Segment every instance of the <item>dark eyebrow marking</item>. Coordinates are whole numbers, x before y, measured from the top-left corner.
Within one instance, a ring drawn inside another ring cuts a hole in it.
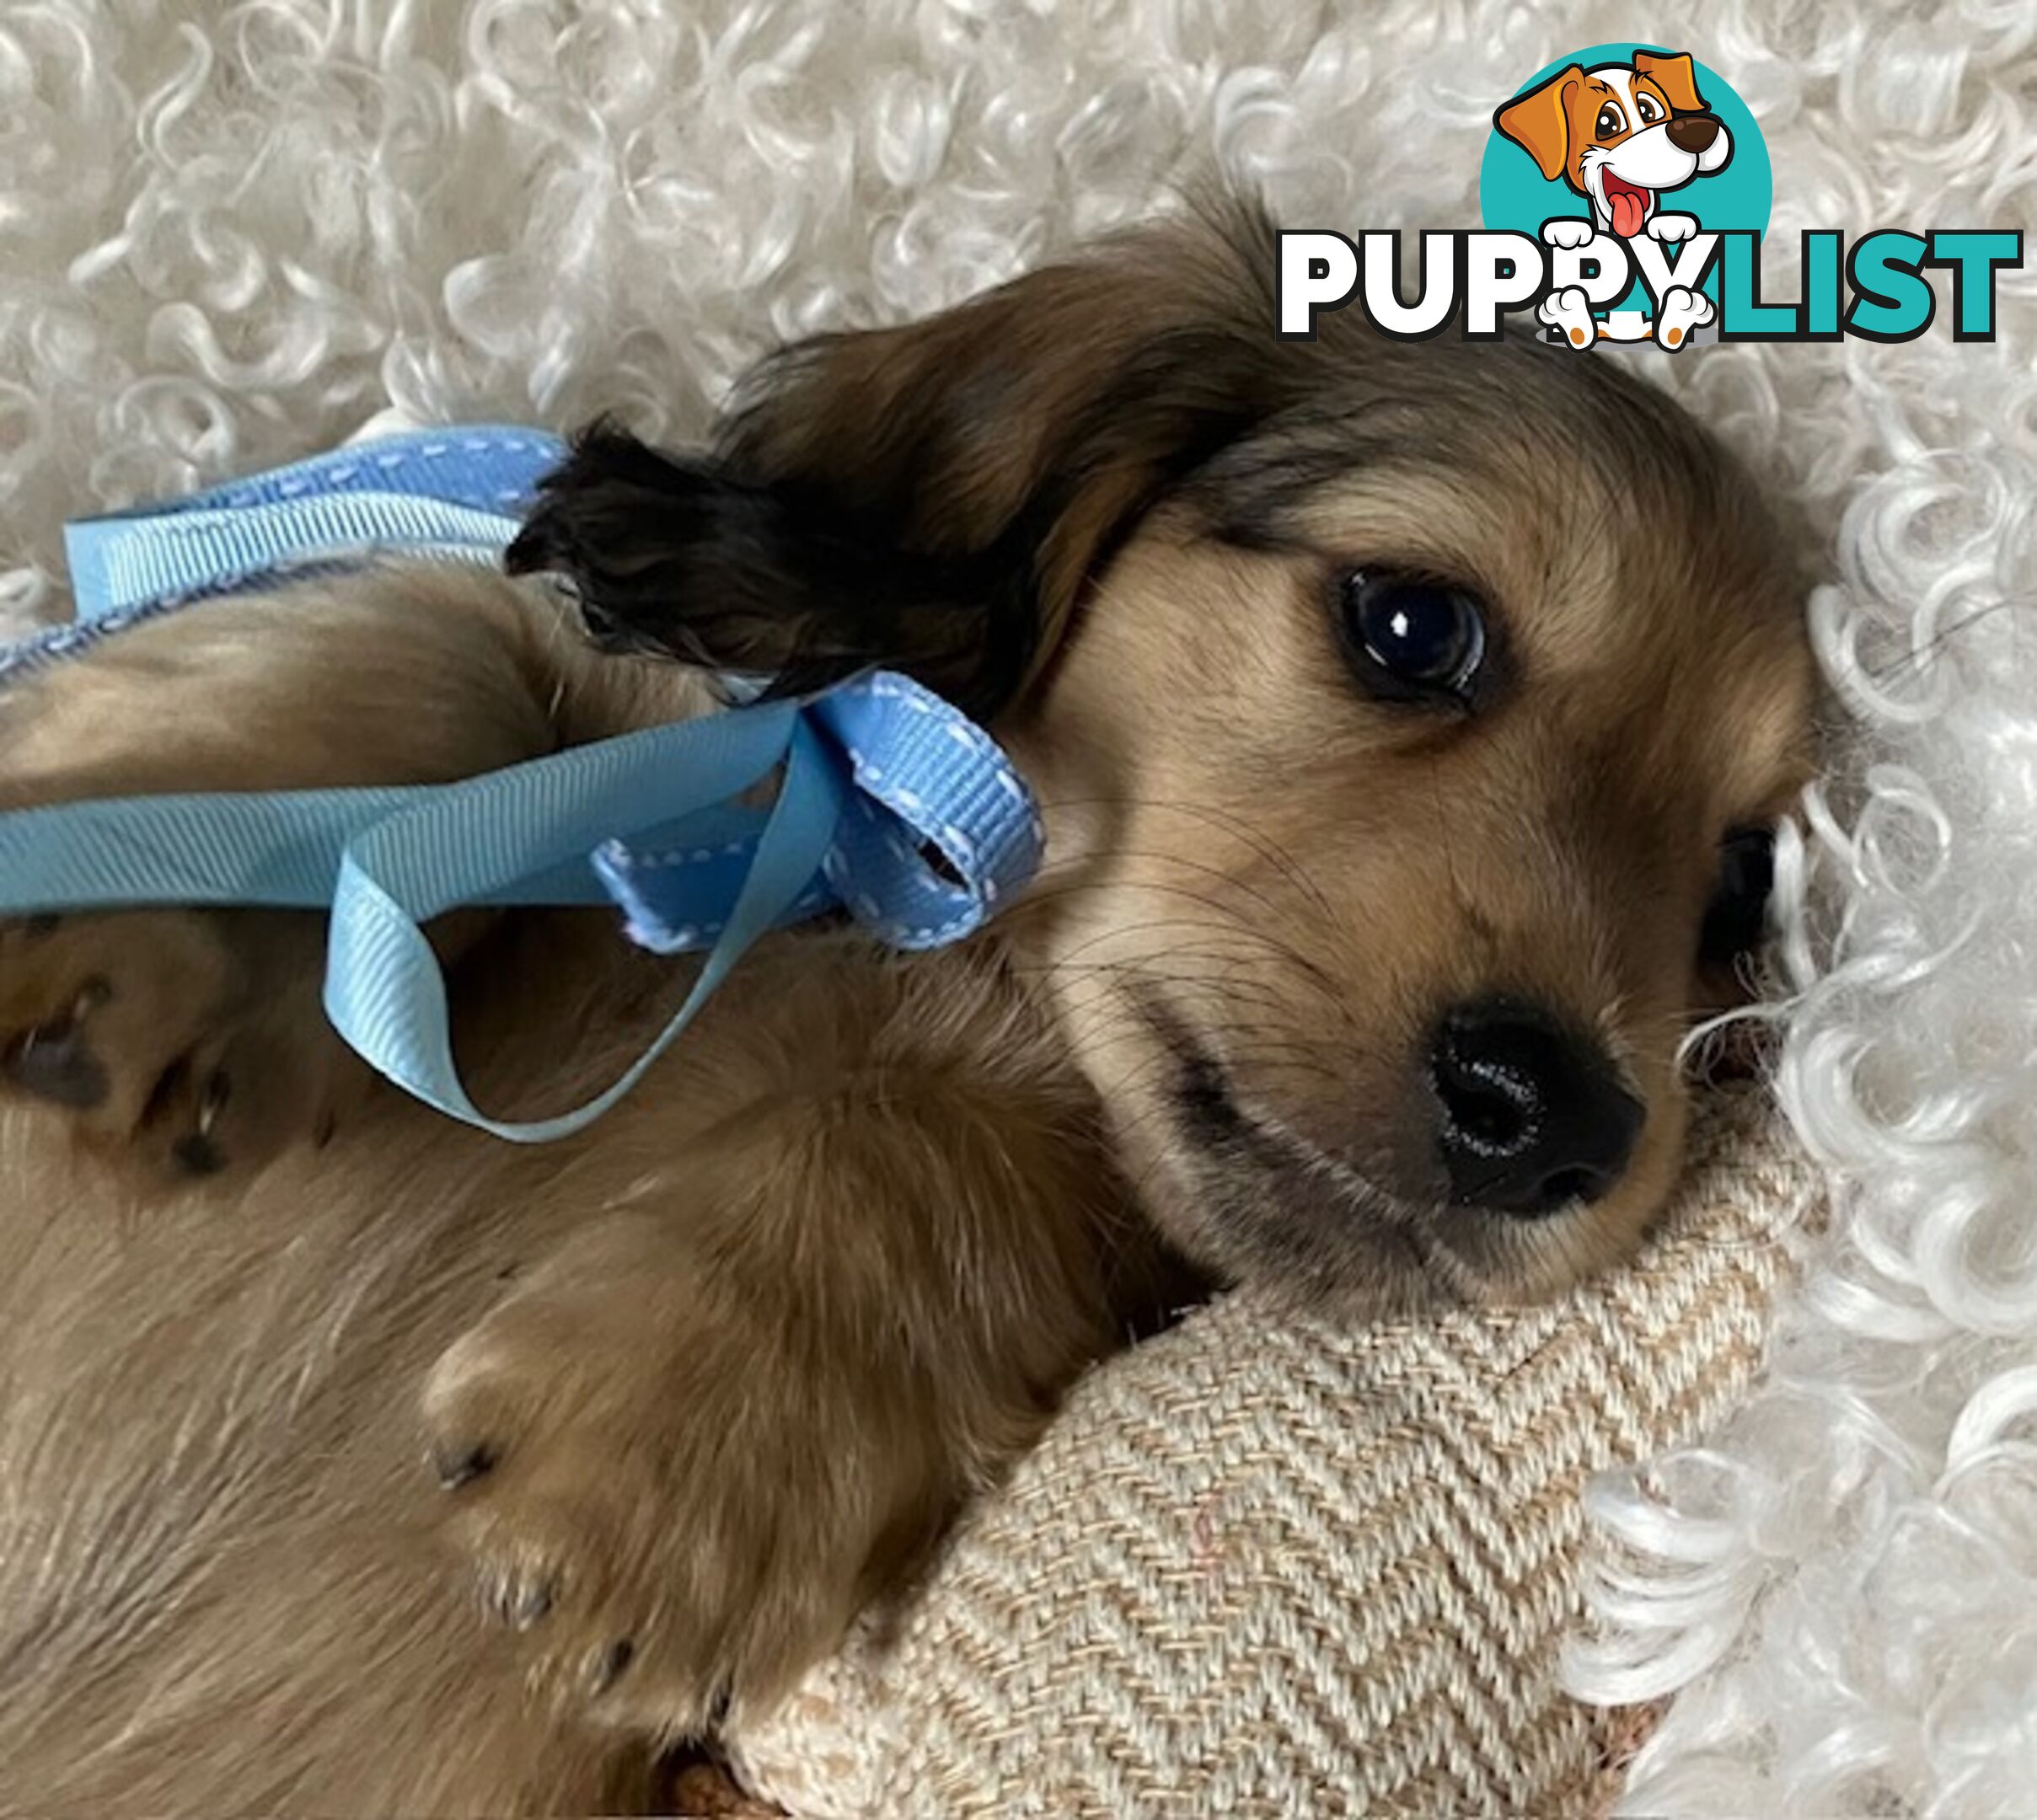
[[[1309,405],[1285,415],[1272,431],[1225,450],[1192,475],[1182,491],[1216,540],[1248,549],[1293,551],[1312,547],[1295,536],[1289,517],[1316,491],[1368,468],[1380,467],[1437,474],[1477,494],[1508,485],[1505,463],[1493,461],[1489,425],[1455,420],[1449,408],[1454,377],[1437,376],[1434,396],[1414,406],[1403,398],[1360,410]]]

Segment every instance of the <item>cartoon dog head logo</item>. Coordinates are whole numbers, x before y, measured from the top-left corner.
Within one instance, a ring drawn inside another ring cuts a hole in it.
[[[1547,286],[1535,308],[1547,338],[1574,347],[1647,341],[1668,352],[1719,338],[1720,249],[1726,237],[1765,231],[1772,198],[1772,173],[1758,123],[1727,79],[1685,51],[1618,40],[1581,48],[1541,67],[1494,110],[1479,179],[1482,211],[1487,229],[1532,235],[1547,249]]]
[[[1724,169],[1733,155],[1732,136],[1700,94],[1691,56],[1637,50],[1629,62],[1567,67],[1495,111],[1494,128],[1530,153],[1547,180],[1561,179],[1590,203],[1595,226],[1629,240],[1643,233],[1670,240],[1686,238],[1697,227],[1691,217],[1663,213],[1659,196]]]

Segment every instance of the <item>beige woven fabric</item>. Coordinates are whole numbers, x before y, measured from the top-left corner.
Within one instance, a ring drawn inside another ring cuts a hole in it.
[[[1640,1262],[1547,1309],[1368,1331],[1273,1325],[1241,1297],[1225,1301],[1092,1375],[1008,1488],[966,1521],[927,1590],[884,1641],[864,1637],[735,1753],[746,1786],[808,1817],[1091,1817],[1590,1812],[1611,1798],[1621,1757],[1645,1726],[1571,1703],[1554,1685],[1558,1642],[1578,1611],[1585,1529],[1579,1496],[1588,1475],[1683,1441],[1732,1406],[1760,1357],[1772,1296],[1814,1201],[1814,1179],[1753,1094],[1716,1095],[1696,1133],[1691,1185]]]

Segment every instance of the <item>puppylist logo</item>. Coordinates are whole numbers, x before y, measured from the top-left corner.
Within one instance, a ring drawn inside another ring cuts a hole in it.
[[[1773,197],[1769,155],[1750,110],[1718,72],[1684,52],[1627,42],[1593,46],[1546,66],[1495,108],[1479,179],[1483,231],[1425,232],[1420,236],[1418,282],[1410,298],[1399,287],[1400,233],[1283,232],[1278,238],[1277,284],[1280,335],[1312,339],[1319,315],[1357,302],[1380,333],[1398,340],[1427,340],[1456,321],[1465,340],[1496,339],[1507,315],[1525,314],[1547,339],[1583,351],[1604,341],[1652,345],[1668,352],[1708,341],[1908,341],[1932,327],[1940,303],[1927,270],[1949,272],[1954,340],[1993,340],[1997,275],[2023,265],[2022,233],[2002,229],[1873,228],[1852,238],[1837,230],[1808,230],[1801,236],[1801,285],[1797,302],[1763,298],[1758,250]]]

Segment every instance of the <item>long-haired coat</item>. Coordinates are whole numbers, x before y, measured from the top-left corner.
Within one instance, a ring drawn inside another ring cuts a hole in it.
[[[1524,345],[1382,344],[1342,317],[1308,344],[1273,332],[1270,234],[1244,217],[1150,230],[916,326],[818,340],[767,365],[711,453],[670,459],[601,430],[552,482],[512,560],[568,583],[394,566],[190,609],[0,698],[0,800],[451,779],[707,705],[706,671],[768,672],[799,688],[877,664],[908,671],[990,721],[1043,798],[1050,857],[1030,895],[968,946],[905,963],[829,929],[767,944],[629,1102],[581,1139],[527,1151],[459,1129],[366,1076],[322,1024],[317,917],[174,911],[27,920],[0,929],[0,1803],[44,1812],[497,1813],[641,1805],[661,1749],[778,1697],[865,1603],[907,1583],[955,1510],[1035,1437],[1069,1380],[1199,1282],[1262,1281],[1358,1314],[1547,1293],[1629,1249],[1672,1182],[1686,1117],[1675,1050],[1707,977],[1760,929],[1763,827],[1804,774],[1809,669],[1786,544],[1750,483],[1703,431],[1610,361]],[[599,914],[456,915],[437,929],[475,1096],[505,1114],[570,1104],[635,1053],[686,985],[688,969],[630,950]]]

